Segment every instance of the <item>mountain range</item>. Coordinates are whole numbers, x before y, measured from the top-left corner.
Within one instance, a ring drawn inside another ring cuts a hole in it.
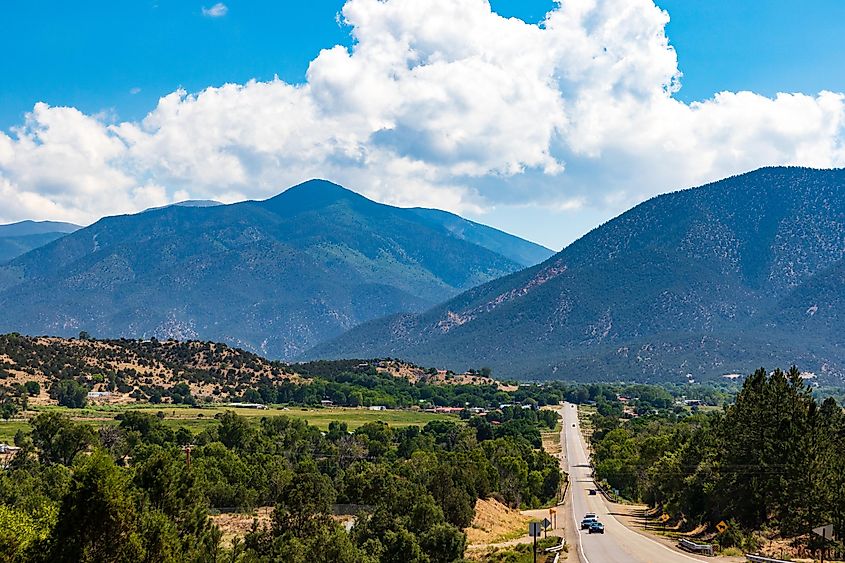
[[[81,228],[80,226],[68,223],[47,221],[38,222],[29,220],[0,226],[0,263],[9,261],[33,249],[37,248],[64,236]]]
[[[845,375],[845,259],[845,170],[817,170],[802,168],[766,168],[696,188],[658,196],[641,204],[596,229],[542,263],[473,288],[422,313],[400,314],[367,322],[308,352],[307,357],[399,357],[419,363],[455,369],[489,366],[501,377],[591,379],[629,379],[679,382],[794,364],[826,381],[841,384]]]
[[[97,337],[196,338],[220,341],[279,359],[290,359],[362,322],[399,312],[424,310],[467,289],[546,259],[554,252],[524,240],[441,211],[399,208],[376,203],[331,182],[315,180],[290,188],[272,199],[227,205],[205,202],[195,205],[175,205],[131,215],[108,217],[0,265],[0,332],[73,336],[83,330]]]

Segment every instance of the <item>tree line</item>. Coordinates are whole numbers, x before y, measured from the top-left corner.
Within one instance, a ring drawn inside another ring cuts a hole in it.
[[[519,407],[490,418],[432,422],[420,427],[395,428],[374,421],[351,431],[344,422],[333,422],[325,433],[301,420],[284,417],[245,418],[228,410],[197,436],[185,428],[171,429],[159,415],[138,411],[122,412],[118,424],[97,428],[54,411],[37,415],[31,422],[32,430],[15,437],[21,449],[0,474],[0,561],[102,562],[269,561],[374,563],[395,561],[429,563],[461,561],[467,544],[463,530],[472,522],[476,499],[494,497],[513,507],[538,507],[556,500],[562,480],[558,460],[538,449],[540,429],[555,425],[556,419]],[[274,506],[268,525],[255,524],[243,539],[228,547],[208,514],[219,511],[248,511],[261,506]],[[354,507],[358,518],[349,532],[332,515],[340,507]]]
[[[702,524],[712,527],[721,520],[729,523],[729,532],[717,537],[722,542],[752,549],[759,536],[750,532],[768,530],[785,537],[803,537],[803,541],[816,542],[807,534],[814,527],[833,523],[839,537],[845,532],[845,418],[842,407],[832,398],[818,400],[795,367],[786,372],[778,370],[768,373],[763,368],[746,378],[733,403],[708,414],[663,413],[624,421],[617,410],[594,415],[592,442],[597,476],[625,496],[661,508],[690,529]]]

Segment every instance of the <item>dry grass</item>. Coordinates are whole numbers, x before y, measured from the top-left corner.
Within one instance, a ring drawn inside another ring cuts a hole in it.
[[[531,519],[514,509],[509,508],[494,499],[477,499],[474,518],[470,527],[465,530],[469,545],[484,545],[505,542],[527,534],[527,526]]]
[[[541,433],[542,443],[543,450],[549,454],[554,456],[561,453],[562,451],[560,440],[560,432],[558,431],[545,432]]]
[[[213,515],[210,516],[211,520],[218,526],[223,534],[222,541],[224,547],[231,547],[233,540],[237,537],[243,538],[252,528],[255,521],[259,528],[266,527],[270,525],[273,507],[262,507],[251,513],[228,513]]]

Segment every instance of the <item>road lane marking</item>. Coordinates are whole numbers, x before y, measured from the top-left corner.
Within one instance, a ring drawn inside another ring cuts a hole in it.
[[[631,533],[650,543],[660,547],[676,556],[692,561],[702,563],[704,560],[692,557],[684,553],[674,550],[660,542],[646,535],[640,533],[628,527],[620,520],[615,517],[607,504],[606,500],[603,496],[599,500],[600,505],[606,510],[608,517],[619,524],[619,529],[625,533]],[[581,554],[584,563],[590,563],[586,555],[581,538],[580,526],[575,513],[574,488],[570,485],[572,497],[572,510],[574,523],[577,529],[578,537],[578,544]],[[581,449],[587,465],[589,466],[590,462],[585,446],[583,435],[580,431],[580,421],[577,415],[577,409],[576,407],[575,428],[575,437]],[[567,465],[571,477],[574,468],[571,464],[571,456],[569,454],[570,440],[566,439]],[[583,504],[587,505],[587,495],[584,495],[585,499]],[[580,468],[586,471],[589,468]]]

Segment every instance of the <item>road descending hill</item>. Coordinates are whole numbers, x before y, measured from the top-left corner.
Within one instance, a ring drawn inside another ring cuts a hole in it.
[[[0,332],[74,336],[82,330],[99,337],[206,339],[229,343],[274,358],[289,358],[366,320],[402,311],[421,311],[475,285],[521,269],[530,255],[540,260],[552,252],[512,236],[453,216],[447,221],[416,209],[405,209],[379,204],[329,182],[316,180],[296,186],[271,199],[216,206],[172,206],[128,216],[109,217],[0,267]]]
[[[700,187],[652,198],[591,232],[542,264],[477,287],[423,313],[398,315],[369,322],[309,352],[308,357],[352,357],[391,356],[457,370],[470,366],[491,366],[500,377],[599,379],[616,378],[674,382],[752,371],[757,367],[798,366],[827,380],[841,382],[845,371],[842,351],[845,346],[845,312],[842,307],[845,276],[845,170],[816,170],[801,168],[767,168]]]

